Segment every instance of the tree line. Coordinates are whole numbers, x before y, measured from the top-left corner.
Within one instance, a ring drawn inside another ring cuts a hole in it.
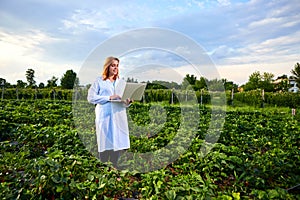
[[[244,84],[239,86],[233,82],[226,79],[222,79],[218,80],[218,79],[209,80],[204,77],[200,77],[199,79],[193,75],[187,74],[183,81],[181,85],[181,89],[187,89],[200,90],[205,89],[203,90],[217,91],[226,90],[226,91],[230,90],[235,92],[240,91],[244,91],[263,90],[266,92],[287,92],[290,87],[290,80],[295,80],[299,88],[300,86],[300,64],[296,63],[291,71],[292,76],[288,77],[288,76],[284,74],[274,79],[274,74],[269,72],[262,72],[256,71],[250,75],[248,81]]]
[[[59,78],[54,76],[53,75],[51,79],[47,80],[47,85],[42,82],[38,84],[36,83],[35,78],[35,71],[32,69],[28,69],[25,74],[27,82],[25,82],[21,80],[17,80],[16,84],[12,84],[8,82],[3,78],[0,78],[0,84],[2,87],[9,88],[40,88],[38,89],[47,88],[54,88],[59,86],[60,88],[65,89],[72,89],[74,86],[79,85],[79,80],[76,76],[78,75],[72,70],[67,70],[63,75],[60,80],[60,87],[57,82]]]
[[[295,80],[299,88],[300,84],[300,64],[296,63],[291,71],[292,76],[288,77],[288,76],[284,74],[280,76],[278,76],[274,81],[274,74],[267,72],[262,73],[262,74],[258,71],[255,72],[250,75],[247,83],[241,86],[242,87],[244,91],[249,91],[253,90],[262,89],[267,92],[274,92],[278,91],[285,92],[291,87],[289,81],[291,80]]]
[[[292,76],[283,75],[279,76],[274,80],[274,74],[267,72],[260,73],[258,70],[250,75],[248,80],[245,84],[240,86],[232,81],[228,81],[226,78],[220,79],[215,79],[209,80],[204,77],[200,77],[199,79],[194,75],[187,74],[183,79],[182,83],[172,82],[157,80],[151,82],[147,81],[147,89],[172,89],[193,90],[198,91],[202,90],[219,91],[229,90],[232,91],[237,92],[240,87],[244,91],[249,91],[253,90],[262,89],[267,92],[288,91],[289,87],[289,79],[294,79],[300,87],[300,64],[296,63],[291,71]],[[62,89],[73,89],[74,86],[79,86],[79,80],[76,73],[72,70],[67,70],[63,75],[60,80],[60,85],[57,84],[58,78],[53,75],[51,79],[47,80],[47,84],[42,83],[36,84],[35,77],[35,71],[32,69],[28,69],[25,74],[27,82],[23,82],[22,80],[17,80],[17,83],[14,85],[9,83],[4,79],[0,77],[0,86],[7,88],[53,88],[58,87]],[[138,80],[128,77],[126,82],[138,82]],[[85,86],[88,88],[90,85]],[[275,80],[279,80],[276,83]]]
[[[300,84],[300,64],[296,63],[291,71],[292,76],[288,77],[288,76],[284,74],[274,79],[275,75],[269,72],[262,72],[256,71],[249,76],[248,81],[244,84],[239,86],[235,83],[224,78],[220,79],[215,79],[209,80],[203,76],[198,79],[195,75],[186,74],[181,84],[174,82],[170,82],[157,80],[150,82],[148,80],[146,89],[175,89],[190,90],[199,91],[203,90],[216,91],[227,91],[229,90],[235,92],[242,91],[263,90],[266,92],[286,92],[291,87],[289,81],[291,79],[296,81],[299,88]],[[138,82],[133,78],[128,78],[127,81],[130,82]]]

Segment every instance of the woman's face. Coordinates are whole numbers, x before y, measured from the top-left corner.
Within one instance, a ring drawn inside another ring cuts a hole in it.
[[[110,76],[114,76],[118,75],[118,66],[119,62],[117,60],[113,60],[111,65],[109,67],[109,78]]]

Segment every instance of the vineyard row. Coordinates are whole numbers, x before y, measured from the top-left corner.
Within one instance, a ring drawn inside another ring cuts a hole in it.
[[[253,106],[271,105],[272,106],[281,106],[293,108],[297,108],[300,104],[300,93],[280,92],[265,92],[262,96],[262,92],[260,90],[256,90],[245,92],[240,92],[232,94],[231,91],[221,92],[198,91],[188,90],[155,89],[147,89],[144,94],[142,101],[147,103],[152,102],[158,102],[181,103],[187,101],[197,101],[202,104],[210,104],[212,98],[219,98],[224,99],[224,104],[230,105],[234,105],[236,103],[241,103]],[[87,89],[70,90],[66,89],[4,89],[1,95],[1,99],[17,99],[32,100],[36,99],[67,100],[85,100],[87,95]]]

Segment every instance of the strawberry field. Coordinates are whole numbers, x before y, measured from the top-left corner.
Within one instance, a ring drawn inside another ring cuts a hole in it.
[[[33,100],[1,100],[0,108],[0,199],[119,199],[124,198],[147,199],[243,199],[300,199],[299,185],[300,181],[300,116],[298,112],[293,116],[288,108],[227,108],[224,125],[218,141],[208,153],[202,150],[211,148],[205,140],[205,136],[211,119],[211,108],[207,106],[199,106],[198,119],[191,119],[197,122],[197,127],[193,127],[193,136],[187,149],[175,160],[158,169],[143,173],[133,170],[129,166],[123,170],[117,170],[109,164],[101,163],[94,155],[94,129],[87,128],[85,135],[80,135],[74,121],[71,101]],[[141,128],[131,129],[131,145],[130,152],[149,152],[158,150],[169,144],[175,138],[181,123],[182,108],[177,105],[142,103],[135,103],[127,109],[132,123],[142,125],[146,125],[154,132]],[[82,113],[82,123],[94,123],[86,121],[88,115],[95,115],[92,106],[89,113]],[[154,118],[159,121],[153,121],[151,116],[163,116]]]

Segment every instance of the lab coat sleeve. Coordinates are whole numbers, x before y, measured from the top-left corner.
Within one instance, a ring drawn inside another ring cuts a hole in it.
[[[99,95],[100,87],[100,85],[98,79],[91,85],[91,86],[88,91],[88,95],[87,98],[88,102],[92,103],[93,104],[104,104],[108,102],[109,102],[109,100],[110,96],[105,96]]]

